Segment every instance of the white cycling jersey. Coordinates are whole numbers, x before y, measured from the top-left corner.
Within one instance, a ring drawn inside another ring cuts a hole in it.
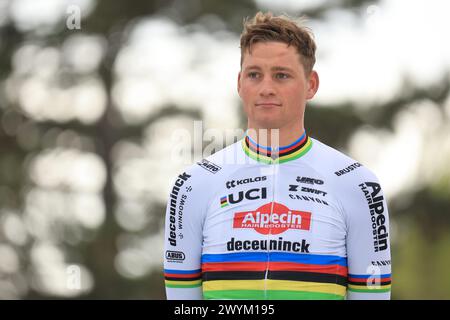
[[[251,140],[248,136],[190,167],[178,176],[170,192],[166,215],[164,271],[167,299],[390,299],[391,270],[388,208],[380,184],[373,173],[356,161],[304,133],[298,140],[275,153]]]

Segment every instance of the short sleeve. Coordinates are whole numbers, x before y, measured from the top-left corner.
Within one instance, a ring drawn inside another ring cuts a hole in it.
[[[391,285],[391,267],[389,218],[387,202],[381,186],[376,176],[365,168],[361,167],[345,177],[341,191],[340,199],[345,213],[347,229],[346,245],[348,264],[348,284],[347,299],[351,300],[362,299],[390,299]]]
[[[203,225],[203,218],[205,211],[205,198],[204,191],[195,170],[188,171],[177,176],[173,185],[169,191],[170,192],[166,208],[164,250],[164,269],[165,283],[167,299],[186,299],[193,300],[202,299],[201,259],[203,235],[202,233]]]

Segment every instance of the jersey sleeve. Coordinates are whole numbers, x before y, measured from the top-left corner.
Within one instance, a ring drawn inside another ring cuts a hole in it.
[[[345,187],[341,188],[342,194],[340,198],[346,216],[347,234],[346,243],[348,267],[348,281],[347,300],[367,300],[390,299],[391,285],[391,264],[389,230],[389,220],[387,203],[379,182],[375,175],[365,168],[363,167],[346,176]]]
[[[199,177],[195,170],[188,170],[178,176],[170,190],[169,198],[167,203],[165,223],[164,270],[166,293],[167,299],[172,300],[195,300],[202,299],[201,261],[203,234],[203,218],[205,211],[205,201],[204,186],[198,181]]]

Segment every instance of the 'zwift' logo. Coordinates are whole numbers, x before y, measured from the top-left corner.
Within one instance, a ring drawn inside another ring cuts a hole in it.
[[[253,211],[238,212],[234,214],[233,228],[249,228],[254,230],[261,234],[279,234],[284,232],[289,229],[304,230],[310,230],[311,220],[311,212],[291,210],[284,205],[276,202],[272,202],[264,205]]]

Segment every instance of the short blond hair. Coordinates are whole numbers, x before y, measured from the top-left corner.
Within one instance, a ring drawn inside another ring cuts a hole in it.
[[[303,25],[305,20],[304,17],[296,19],[290,17],[286,15],[275,16],[270,12],[265,13],[259,12],[251,19],[245,18],[243,24],[243,31],[240,38],[241,58],[240,64],[242,68],[244,54],[248,48],[250,54],[253,43],[262,42],[274,41],[286,43],[289,47],[291,45],[295,47],[301,58],[301,62],[305,70],[307,76],[312,70],[315,63],[315,57],[316,45],[313,39],[313,35],[310,29]]]

